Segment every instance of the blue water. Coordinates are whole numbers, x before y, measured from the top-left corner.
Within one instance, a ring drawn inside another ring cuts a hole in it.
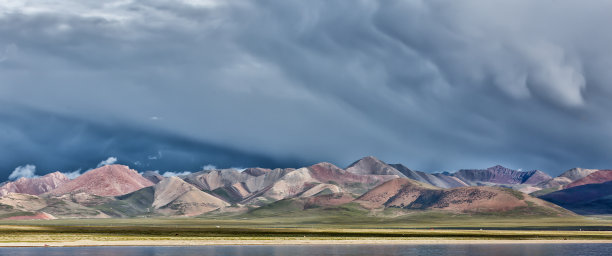
[[[488,255],[504,256],[527,255],[574,256],[584,255],[595,256],[607,256],[612,255],[612,244],[498,244],[488,244],[484,245],[319,245],[259,246],[206,246],[184,247],[78,247],[56,248],[0,248],[0,255],[15,256],[28,256],[32,255],[41,256],[71,255],[114,256],[152,255],[156,256],[179,255],[183,256],[202,255],[251,255],[255,256],[272,255],[308,256],[315,255],[361,255],[365,256],[390,255],[441,255],[458,256],[467,255],[471,256]]]

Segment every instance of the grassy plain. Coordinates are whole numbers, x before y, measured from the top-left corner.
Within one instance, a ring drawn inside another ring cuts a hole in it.
[[[97,241],[96,246],[111,241],[125,241],[134,245],[149,245],[159,241],[159,245],[179,245],[185,242],[226,241],[234,241],[239,244],[249,241],[338,241],[349,240],[353,241],[386,242],[416,240],[551,240],[585,240],[612,241],[612,220],[608,218],[580,217],[553,218],[549,217],[513,218],[508,217],[455,215],[444,213],[427,212],[385,218],[369,216],[332,214],[328,215],[292,217],[273,216],[257,217],[250,215],[231,216],[217,215],[194,218],[141,218],[119,219],[79,219],[24,221],[0,221],[0,245],[30,244],[72,242],[76,245],[88,245],[77,241]]]

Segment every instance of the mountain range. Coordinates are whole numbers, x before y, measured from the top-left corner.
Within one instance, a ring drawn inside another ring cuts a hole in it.
[[[91,170],[72,180],[59,172],[51,173],[41,177],[25,178],[0,184],[0,219],[106,218],[115,217],[184,216],[198,216],[208,214],[234,214],[238,216],[276,214],[313,209],[333,209],[352,207],[369,214],[374,214],[391,210],[402,213],[436,211],[460,214],[499,214],[565,216],[577,214],[611,214],[612,171],[574,168],[554,178],[538,170],[520,171],[498,166],[482,169],[463,169],[453,173],[427,173],[410,169],[401,164],[388,164],[374,157],[364,157],[343,169],[330,163],[322,163],[300,168],[271,169],[261,168],[206,170],[181,176],[165,177],[151,171],[140,173],[123,165],[108,165]]]

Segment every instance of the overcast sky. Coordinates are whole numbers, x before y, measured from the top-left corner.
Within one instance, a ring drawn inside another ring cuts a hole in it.
[[[612,1],[528,0],[500,1],[483,0],[447,1],[289,0],[261,1],[182,0],[168,1],[106,0],[0,0],[0,179],[4,181],[17,166],[33,165],[39,175],[57,170],[67,172],[92,168],[110,157],[137,170],[196,171],[207,165],[222,167],[298,167],[326,160],[342,167],[361,157],[371,154],[389,163],[402,163],[411,168],[431,172],[502,165],[523,170],[539,169],[554,175],[573,167],[612,168],[612,14]]]

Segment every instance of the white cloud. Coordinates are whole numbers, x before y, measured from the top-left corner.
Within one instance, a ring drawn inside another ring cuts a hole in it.
[[[65,172],[61,174],[63,174],[69,178],[70,179],[74,179],[80,176],[81,174],[81,169],[77,169],[79,170],[76,170],[72,172]]]
[[[191,174],[192,173],[188,171],[180,172],[174,172],[169,171],[165,172],[162,176],[167,177],[178,176],[182,176]]]
[[[117,158],[115,157],[110,157],[106,159],[107,160],[102,161],[98,164],[96,168],[108,165],[111,165],[117,162]]]
[[[28,164],[24,166],[19,166],[16,168],[14,170],[9,176],[10,181],[11,180],[15,180],[23,177],[26,178],[31,178],[37,177],[39,176],[35,175],[36,168],[36,167],[37,166]]]
[[[202,168],[202,170],[214,170],[218,168],[216,166],[211,164],[206,164],[208,165],[204,165]]]
[[[240,172],[244,172],[242,171],[246,170],[246,168],[240,167],[230,167],[230,169],[234,169]]]

